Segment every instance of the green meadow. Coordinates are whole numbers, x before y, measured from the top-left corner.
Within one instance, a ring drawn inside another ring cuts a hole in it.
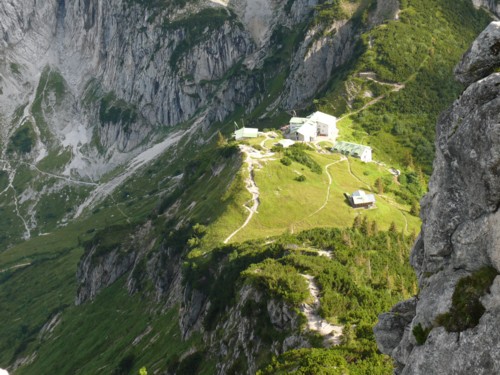
[[[420,219],[411,213],[411,203],[402,200],[396,193],[406,190],[406,186],[401,185],[388,170],[389,166],[377,163],[363,163],[358,159],[333,153],[319,153],[311,149],[308,153],[322,168],[322,174],[315,173],[302,164],[295,162],[288,166],[280,162],[282,154],[276,153],[270,157],[259,160],[259,166],[254,169],[254,178],[260,194],[258,211],[246,226],[231,238],[231,242],[236,242],[279,235],[287,232],[294,233],[317,227],[351,227],[357,216],[366,217],[370,222],[375,221],[379,229],[386,230],[394,223],[397,228],[407,234],[418,232],[420,227]],[[238,228],[246,219],[248,212],[242,205],[251,206],[250,194],[244,190],[234,191],[235,197],[233,203],[213,225],[209,230],[213,237],[218,237],[221,241]],[[374,208],[366,209],[355,209],[351,207],[344,194],[350,194],[358,189],[375,194],[376,204]],[[238,178],[243,179],[248,175],[247,164],[243,164]],[[376,186],[378,178],[384,183],[383,190],[379,192]],[[252,139],[250,144],[259,145],[265,138]],[[306,180],[298,181],[298,176],[304,176]]]

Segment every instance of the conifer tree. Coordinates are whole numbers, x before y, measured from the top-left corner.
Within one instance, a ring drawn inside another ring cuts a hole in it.
[[[383,194],[384,192],[384,186],[383,182],[381,178],[377,178],[375,182],[375,188],[378,194]]]
[[[359,229],[361,226],[361,219],[360,215],[357,215],[354,220],[352,228],[355,229]]]

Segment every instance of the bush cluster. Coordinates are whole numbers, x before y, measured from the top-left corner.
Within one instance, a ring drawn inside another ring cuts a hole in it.
[[[463,278],[459,280],[455,288],[452,298],[452,305],[449,312],[439,315],[435,321],[438,326],[443,326],[449,332],[461,332],[474,327],[478,324],[480,319],[486,310],[479,299],[486,294],[498,273],[493,267],[484,267],[469,276]]]

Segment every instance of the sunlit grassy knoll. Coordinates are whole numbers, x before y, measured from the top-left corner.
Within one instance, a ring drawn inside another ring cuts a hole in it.
[[[333,147],[334,143],[331,141],[322,141],[318,142],[318,145],[324,149],[331,149]]]
[[[260,205],[257,213],[247,227],[235,237],[235,241],[246,239],[263,237],[282,233],[290,228],[290,224],[300,219],[306,214],[312,213],[324,200],[323,192],[328,182],[326,174],[319,175],[310,171],[307,167],[297,163],[293,163],[287,167],[276,160],[267,162],[262,169],[255,172],[255,180],[260,192]],[[294,179],[303,174],[307,179],[302,183]]]
[[[249,138],[244,140],[243,143],[251,145],[251,146],[256,145],[260,145],[261,142],[265,140],[265,137],[263,136],[258,136],[260,137],[253,138]]]
[[[374,187],[377,178],[392,178],[386,168],[375,163],[363,163],[357,159],[341,160],[339,154],[318,154],[312,151],[308,153],[323,167],[323,174],[312,173],[306,166],[294,162],[289,166],[284,166],[279,160],[279,154],[274,160],[263,163],[263,168],[255,172],[255,180],[260,192],[260,205],[257,213],[246,227],[233,237],[232,241],[242,241],[254,238],[262,238],[281,234],[287,231],[295,232],[316,227],[350,227],[357,215],[365,216],[371,221],[376,221],[379,229],[388,229],[394,221],[399,230],[405,229],[408,233],[419,230],[419,219],[409,214],[410,209],[408,205],[398,203],[392,194],[378,195]],[[353,209],[345,198],[344,193],[350,194],[359,189],[376,194],[376,207],[372,209]],[[328,171],[332,177],[329,198],[324,206],[328,189],[328,177],[324,168],[330,164]],[[304,175],[306,179],[302,183],[295,179],[300,175]],[[349,172],[349,165],[353,173]]]
[[[276,138],[271,138],[267,139],[264,143],[264,146],[269,149],[270,149],[283,137],[280,137]]]

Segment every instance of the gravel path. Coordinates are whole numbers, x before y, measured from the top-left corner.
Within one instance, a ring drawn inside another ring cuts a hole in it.
[[[310,293],[313,298],[313,302],[308,304],[304,303],[301,307],[301,310],[307,318],[307,326],[310,331],[316,332],[323,336],[323,342],[325,346],[332,346],[341,344],[342,338],[343,326],[331,324],[319,315],[320,302],[319,298],[320,290],[313,276],[302,274],[303,277],[307,280]]]
[[[243,207],[250,212],[249,213],[244,223],[227,237],[222,243],[226,244],[239,232],[248,225],[254,214],[258,212],[258,208],[260,204],[260,193],[255,181],[254,176],[255,167],[259,164],[259,160],[268,158],[274,155],[273,153],[267,152],[263,154],[247,145],[240,145],[240,150],[247,155],[245,161],[247,164],[248,176],[245,181],[246,189],[252,196],[250,202],[253,202],[251,207],[248,207],[246,202]]]

